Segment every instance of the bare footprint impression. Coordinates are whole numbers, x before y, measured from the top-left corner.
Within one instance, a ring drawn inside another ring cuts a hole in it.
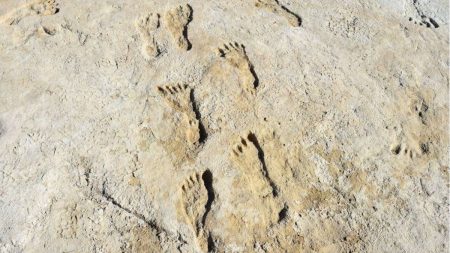
[[[278,0],[256,0],[255,6],[259,8],[262,8],[267,10],[273,13],[280,15],[286,19],[288,19],[287,20],[291,26],[297,27],[301,26],[302,21],[300,17],[289,10],[284,6],[280,4]]]
[[[183,123],[185,130],[186,139],[189,144],[195,147],[201,140],[200,132],[201,128],[200,123],[195,112],[193,103],[192,99],[192,88],[185,84],[170,84],[168,85],[158,86],[157,89],[158,91],[165,100],[169,106],[183,114]]]
[[[230,154],[230,159],[241,175],[234,180],[235,187],[235,191],[232,203],[236,206],[235,215],[246,222],[246,229],[256,229],[252,232],[257,233],[261,232],[261,228],[269,226],[279,219],[279,214],[284,208],[278,197],[279,192],[277,186],[271,178],[267,169],[264,153],[254,133],[248,131],[245,135],[241,136],[232,146]]]
[[[42,16],[53,15],[59,12],[58,3],[54,0],[38,0],[21,6],[4,15],[1,19],[0,22],[9,25],[16,25],[25,17],[37,15]]]
[[[206,219],[214,199],[214,192],[212,186],[212,173],[207,169],[202,175],[195,173],[185,180],[181,187],[181,212],[193,230],[195,235],[198,247],[200,248],[202,252],[207,252],[213,247],[211,238],[206,229]]]
[[[241,171],[248,184],[249,187],[251,187],[252,191],[260,197],[266,197],[271,195],[276,196],[277,192],[276,188],[270,179],[262,157],[261,151],[258,150],[257,141],[255,136],[252,132],[247,132],[246,135],[239,137],[239,140],[233,145],[231,155],[231,159]]]
[[[241,80],[241,85],[244,90],[248,93],[252,95],[256,95],[256,89],[258,85],[258,79],[251,63],[246,53],[245,46],[236,42],[231,42],[233,43],[224,44],[223,47],[218,49],[218,55],[226,59],[228,63],[229,63],[239,71],[239,75]]]
[[[166,12],[165,19],[166,25],[174,40],[179,49],[185,50],[189,50],[191,48],[191,44],[188,39],[187,30],[188,25],[192,19],[192,9],[190,5],[186,4],[184,5],[180,5]]]
[[[155,37],[156,30],[160,27],[160,17],[158,13],[150,13],[137,19],[135,25],[138,31],[143,42],[142,49],[142,53],[146,59],[159,56],[161,52]]]

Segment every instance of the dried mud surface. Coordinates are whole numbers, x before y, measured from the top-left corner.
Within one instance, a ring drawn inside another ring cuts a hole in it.
[[[226,1],[162,1],[0,0],[0,252],[448,252],[449,122],[448,2],[443,0],[357,1],[234,0]]]

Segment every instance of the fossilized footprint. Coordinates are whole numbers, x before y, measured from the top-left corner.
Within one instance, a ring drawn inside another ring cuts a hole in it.
[[[185,129],[186,139],[190,145],[194,145],[199,143],[200,139],[200,123],[196,116],[191,99],[191,95],[192,89],[186,84],[177,84],[173,85],[166,85],[157,87],[158,92],[164,97],[169,106],[183,114],[183,124]]]
[[[238,142],[232,146],[231,159],[241,171],[245,178],[246,178],[249,185],[253,190],[255,194],[257,194],[262,197],[272,194],[274,190],[267,176],[267,172],[265,171],[264,166],[258,155],[258,150],[257,148],[251,139],[253,134],[249,131],[244,137],[240,137]]]
[[[145,58],[157,57],[161,53],[156,40],[155,37],[156,30],[160,27],[159,14],[155,13],[151,13],[141,17],[137,19],[135,24],[138,31],[143,41],[142,52]]]
[[[192,17],[192,8],[187,4],[185,5],[181,5],[174,8],[168,11],[165,16],[166,25],[169,31],[176,42],[177,46],[181,49],[185,50],[189,50],[191,48],[191,44],[187,37],[187,27]]]
[[[408,157],[411,159],[415,159],[422,156],[423,155],[427,154],[429,152],[429,148],[427,144],[425,143],[420,144],[416,143],[409,143],[409,145],[405,143],[400,143],[402,144],[393,145],[391,148],[391,152],[395,155],[399,156],[400,157]]]
[[[196,173],[186,179],[181,188],[182,212],[187,220],[190,224],[194,232],[197,239],[197,242],[202,251],[206,252],[208,246],[206,233],[204,229],[204,225],[205,217],[207,213],[208,197],[208,191],[204,182],[200,174]]]
[[[292,12],[282,5],[280,4],[278,0],[256,0],[255,6],[259,8],[263,8],[270,11],[274,13],[282,16],[286,18],[290,25],[294,26],[295,27],[301,26],[301,18]]]
[[[235,42],[224,44],[224,46],[218,49],[219,56],[224,58],[234,67],[239,71],[239,75],[241,79],[241,84],[243,89],[247,92],[253,95],[256,94],[257,78],[252,65],[246,53],[244,45]]]
[[[189,112],[193,111],[192,103],[190,98],[192,90],[187,84],[167,84],[169,85],[157,86],[158,92],[162,95],[168,104],[174,109],[181,112]]]
[[[17,8],[7,14],[1,18],[1,23],[5,23],[9,25],[15,25],[19,23],[22,19],[28,16],[38,15],[43,16],[56,14],[59,10],[58,5],[55,0],[38,0],[24,5]]]

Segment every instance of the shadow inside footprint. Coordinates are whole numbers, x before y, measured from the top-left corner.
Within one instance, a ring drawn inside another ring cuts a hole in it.
[[[212,204],[215,198],[215,196],[213,186],[213,178],[212,174],[210,170],[206,170],[202,175],[202,180],[203,178],[204,185],[207,190],[208,195],[208,199],[206,204],[205,207],[205,212],[202,218],[202,224],[205,224],[206,218],[211,209]]]
[[[189,5],[187,5],[187,9],[188,7],[190,11],[190,15],[186,24],[184,27],[183,32],[182,32],[185,39],[186,39],[187,45],[187,51],[191,50],[192,46],[192,44],[189,39],[188,34],[188,25],[192,22],[194,13],[193,8]]]
[[[272,180],[269,175],[269,173],[266,165],[264,152],[263,151],[259,143],[255,134],[251,133],[249,133],[248,138],[248,140],[252,142],[256,148],[258,152],[258,157],[261,162],[264,172],[264,176],[266,177],[269,182],[272,189],[273,196],[276,197],[278,196],[278,188]]]
[[[206,170],[202,175],[203,182],[208,194],[208,198],[207,202],[205,206],[205,212],[202,218],[202,224],[205,225],[206,219],[207,216],[211,209],[212,203],[214,202],[215,196],[213,186],[213,178],[212,174],[210,170]],[[215,244],[212,235],[209,233],[207,237],[207,244],[208,252],[214,252],[215,248]]]
[[[253,76],[255,79],[254,83],[253,84],[254,89],[257,89],[259,85],[259,80],[258,76],[257,76],[255,71],[253,65],[250,65],[250,71]]]
[[[199,134],[200,136],[199,141],[200,143],[204,143],[208,136],[207,132],[201,120],[201,115],[197,105],[195,101],[194,92],[192,89],[190,95],[190,101],[191,99],[192,106],[195,116],[199,123]]]
[[[302,24],[302,18],[300,16],[286,8],[285,6],[281,5],[280,5],[283,10],[284,10],[291,15],[297,19],[297,25],[299,28]]]
[[[254,80],[253,85],[252,83],[254,89],[257,89],[259,85],[259,79],[254,69],[254,67],[252,63],[248,60],[249,68],[249,70],[251,74],[254,78]],[[247,56],[247,52],[245,46],[245,45],[236,43],[236,46],[238,46],[242,47],[243,52],[246,57],[249,57]],[[224,54],[223,49],[221,53]]]

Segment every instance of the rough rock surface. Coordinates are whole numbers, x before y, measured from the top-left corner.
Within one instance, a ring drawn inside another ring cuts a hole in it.
[[[449,93],[448,0],[377,0],[373,1],[295,0],[164,1],[150,0],[112,0],[96,1],[74,0],[0,0],[0,252],[428,252],[448,252],[448,141]]]

